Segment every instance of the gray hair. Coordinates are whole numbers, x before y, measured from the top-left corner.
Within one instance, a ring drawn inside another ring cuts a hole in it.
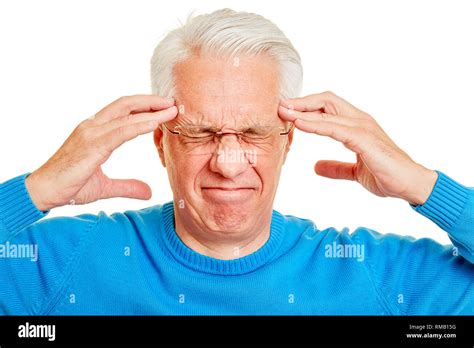
[[[194,52],[211,53],[232,59],[241,55],[257,56],[265,54],[275,59],[279,67],[280,98],[296,98],[301,90],[303,73],[300,56],[289,40],[279,28],[269,20],[260,15],[244,12],[237,12],[230,9],[221,9],[209,14],[194,16],[190,15],[184,25],[169,32],[155,49],[151,61],[151,79],[152,93],[167,97],[173,97],[175,93],[173,70],[175,64],[191,56]]]

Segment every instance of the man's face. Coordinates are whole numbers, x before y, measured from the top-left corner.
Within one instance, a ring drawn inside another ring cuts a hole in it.
[[[155,130],[155,140],[162,162],[166,166],[174,196],[176,217],[182,221],[184,226],[192,227],[207,231],[213,231],[227,238],[251,231],[262,224],[262,219],[269,220],[282,166],[293,134],[276,136],[278,145],[257,154],[248,153],[251,146],[244,150],[236,135],[224,135],[215,144],[215,152],[193,154],[186,150],[186,146],[195,146],[181,135],[172,134],[163,128]],[[267,56],[226,59],[209,56],[193,56],[175,65],[174,71],[176,90],[175,99],[180,112],[176,119],[166,124],[171,131],[177,126],[203,125],[218,128],[225,132],[245,131],[254,127],[280,127],[286,124],[278,117],[279,91],[277,63]]]

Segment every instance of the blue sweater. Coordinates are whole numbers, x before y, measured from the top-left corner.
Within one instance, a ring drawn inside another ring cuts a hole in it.
[[[194,252],[181,241],[175,232],[172,202],[140,210],[108,215],[102,212],[97,215],[86,214],[73,217],[59,217],[38,221],[47,214],[36,209],[25,187],[26,174],[0,184],[0,313],[11,315],[77,315],[81,314],[128,315],[339,315],[474,314],[474,189],[463,186],[439,171],[438,179],[428,200],[422,205],[410,207],[438,225],[448,233],[455,246],[443,246],[430,239],[417,239],[390,234],[384,235],[365,227],[360,227],[350,234],[347,227],[341,231],[331,228],[320,231],[312,221],[273,212],[270,237],[266,244],[252,254],[232,260],[219,260]]]

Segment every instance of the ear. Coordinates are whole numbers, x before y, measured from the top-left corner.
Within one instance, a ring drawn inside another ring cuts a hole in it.
[[[294,130],[294,128],[287,136],[287,142],[285,146],[284,153],[283,164],[285,163],[287,155],[290,150],[291,145],[293,140]]]
[[[163,167],[166,167],[165,154],[164,156],[163,145],[163,132],[161,124],[159,127],[155,129],[153,134],[154,138],[154,142],[158,152]]]

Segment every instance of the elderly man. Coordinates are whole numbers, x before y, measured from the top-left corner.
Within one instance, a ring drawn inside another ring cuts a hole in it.
[[[0,262],[0,311],[5,314],[57,315],[92,314],[169,314],[173,315],[282,314],[474,314],[474,189],[463,186],[441,172],[427,169],[402,152],[371,117],[329,91],[297,99],[303,74],[298,53],[277,26],[259,15],[225,10],[190,18],[185,25],[169,33],[156,48],[151,63],[153,94],[122,97],[79,125],[60,148],[41,168],[0,184],[0,241],[3,253]],[[302,131],[334,138],[356,154],[357,162],[318,161],[315,171],[329,178],[355,180],[377,196],[405,199],[415,211],[432,220],[447,232],[455,246],[442,246],[432,240],[386,235],[364,228],[338,231],[333,228],[318,230],[311,221],[283,215],[272,209],[281,169],[291,145],[295,127]],[[122,213],[53,218],[40,221],[51,209],[69,204],[82,204],[113,197],[150,199],[151,189],[142,181],[109,179],[100,168],[116,148],[139,135],[152,132],[160,160],[167,170],[174,200],[165,204]],[[37,250],[35,258],[20,257],[20,251]]]

